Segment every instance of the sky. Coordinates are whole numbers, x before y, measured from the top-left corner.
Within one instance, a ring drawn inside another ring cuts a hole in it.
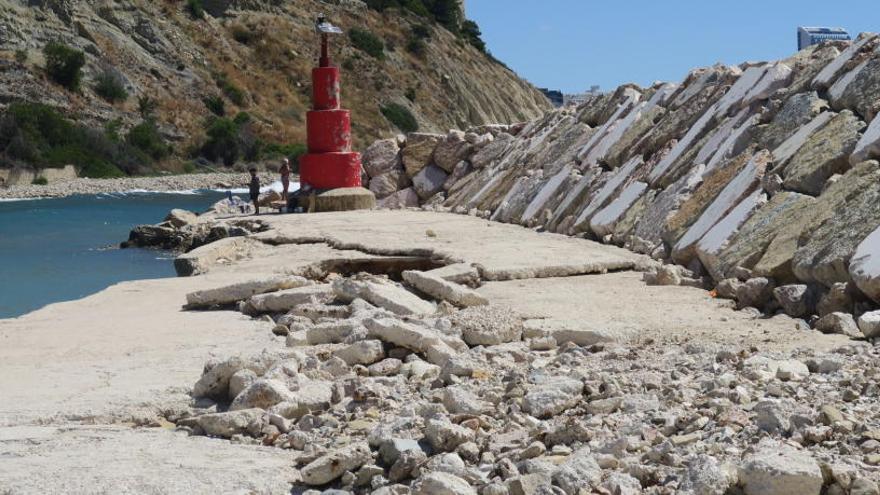
[[[608,91],[624,83],[633,82],[645,86],[655,81],[681,81],[692,68],[711,65],[717,62],[733,65],[746,61],[774,60],[786,57],[797,51],[796,28],[801,25],[814,26],[844,27],[854,36],[863,31],[880,32],[880,2],[876,0],[736,0],[732,1],[700,0],[465,0],[467,16],[479,24],[490,51],[522,77],[536,85],[571,93],[583,92],[595,84]]]

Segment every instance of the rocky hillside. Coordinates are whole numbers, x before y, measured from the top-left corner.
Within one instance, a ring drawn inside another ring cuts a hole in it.
[[[263,143],[288,147],[305,141],[305,114],[310,105],[310,70],[317,56],[313,19],[321,11],[350,33],[355,27],[360,37],[338,36],[334,59],[344,69],[343,102],[353,113],[355,143],[359,146],[401,131],[381,111],[396,103],[396,114],[410,112],[421,130],[432,131],[502,121],[522,121],[540,116],[550,105],[542,95],[508,69],[432,19],[395,8],[377,12],[358,0],[284,2],[253,0],[155,1],[137,0],[0,0],[0,110],[20,100],[47,104],[77,122],[96,129],[112,128],[121,137],[149,115],[177,158],[196,157],[208,137],[206,120],[219,113],[231,118],[244,111],[249,117],[248,132]],[[86,54],[79,91],[72,91],[47,77],[44,47],[55,41]],[[121,85],[122,96],[99,86],[107,81]]]
[[[622,246],[672,263],[648,279],[658,283],[705,285],[721,297],[737,299],[740,306],[805,318],[818,330],[877,338],[876,313],[860,322],[862,334],[853,319],[880,304],[880,122],[880,36],[864,35],[851,44],[827,44],[806,50],[779,62],[710,67],[692,71],[680,84],[658,84],[646,89],[629,84],[574,109],[559,110],[524,126],[489,126],[446,135],[410,134],[405,143],[385,139],[374,144],[366,151],[365,168],[372,177],[370,187],[387,207],[424,206],[480,216],[566,234],[586,236]]]

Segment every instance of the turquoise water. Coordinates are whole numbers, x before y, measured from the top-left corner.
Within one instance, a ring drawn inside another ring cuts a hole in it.
[[[205,191],[193,193],[141,193],[107,194],[42,200],[0,201],[0,318],[15,317],[40,308],[50,303],[77,299],[92,294],[121,281],[175,276],[171,253],[152,250],[118,248],[119,242],[126,240],[131,227],[137,224],[160,223],[171,208],[202,211],[225,196],[219,192]]]

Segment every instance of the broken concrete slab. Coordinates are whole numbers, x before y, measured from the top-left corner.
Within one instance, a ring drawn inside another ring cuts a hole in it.
[[[805,282],[817,282],[829,286],[838,282],[850,282],[851,278],[848,268],[851,259],[860,243],[880,225],[880,211],[877,207],[880,202],[880,177],[875,173],[867,175],[862,188],[855,189],[859,192],[847,197],[841,202],[834,205],[828,218],[818,228],[811,232],[806,242],[800,242],[792,261],[793,271],[798,278]],[[878,162],[865,162],[864,166],[868,169],[876,168]]]
[[[312,303],[329,303],[336,297],[330,284],[321,284],[300,287],[271,293],[257,295],[252,297],[248,300],[248,304],[252,307],[254,311],[261,313],[269,313],[271,312],[282,313],[288,312],[298,305]]]
[[[392,283],[366,280],[338,279],[332,283],[332,290],[341,300],[350,302],[358,298],[402,316],[411,315],[423,315],[435,313],[436,308],[434,304],[421,298],[401,287]]]
[[[722,219],[705,234],[697,244],[696,249],[697,256],[715,281],[720,281],[726,278],[727,271],[721,260],[721,253],[729,246],[732,239],[736,236],[740,229],[761,206],[767,202],[767,195],[759,189],[742,200]]]
[[[878,163],[869,161],[858,165],[848,172],[839,180],[830,186],[811,205],[801,197],[800,205],[793,209],[776,223],[777,229],[772,241],[767,247],[764,254],[754,267],[756,275],[774,278],[783,283],[793,283],[799,279],[792,266],[792,260],[800,245],[801,236],[805,233],[810,233],[809,237],[839,209],[846,208],[846,204],[876,181],[877,174],[880,174]]]
[[[861,51],[866,47],[871,45],[876,39],[877,35],[866,33],[861,36],[841,53],[838,57],[824,67],[817,75],[813,81],[812,86],[817,89],[826,89],[830,87],[844,71],[852,59]]]
[[[440,277],[429,272],[411,271],[404,271],[402,274],[403,279],[418,290],[440,301],[446,301],[460,307],[465,307],[485,305],[489,303],[486,298],[469,288],[456,283],[447,281]]]
[[[608,206],[597,212],[590,221],[590,227],[597,236],[601,238],[613,232],[618,221],[625,215],[628,210],[641,196],[648,189],[648,184],[643,182],[633,182],[622,191]]]
[[[589,221],[595,213],[613,199],[615,195],[620,188],[625,186],[628,181],[633,175],[644,163],[640,156],[636,156],[619,169],[613,173],[609,179],[593,197],[576,218],[574,222],[575,228],[582,231],[587,229],[589,225]]]
[[[866,125],[849,110],[844,110],[833,118],[819,130],[809,137],[787,163],[783,171],[784,185],[787,189],[816,196],[822,192],[828,179],[833,175],[843,173],[850,168],[849,158],[861,136],[861,132]]]
[[[676,244],[673,249],[672,256],[678,263],[687,264],[696,253],[695,248],[700,239],[717,223],[745,197],[749,195],[758,186],[771,159],[770,153],[765,151],[757,154],[751,159],[737,176],[730,181]]]
[[[200,247],[179,256],[174,261],[174,266],[178,276],[192,276],[202,274],[206,272],[214,265],[223,260],[233,260],[237,258],[245,247],[253,242],[244,237],[229,237]]]
[[[776,168],[781,169],[800,149],[806,142],[809,137],[823,128],[836,114],[832,112],[823,112],[818,115],[808,123],[802,126],[790,137],[773,150],[773,154]]]
[[[875,302],[880,304],[880,227],[868,235],[856,248],[849,265],[849,272],[854,282],[861,291]]]
[[[782,108],[767,125],[759,129],[758,142],[761,147],[767,149],[775,149],[797,132],[802,127],[808,124],[820,114],[829,108],[827,101],[823,100],[816,92],[808,92],[795,94],[787,99]]]
[[[306,286],[312,283],[304,277],[296,276],[278,276],[270,278],[257,280],[251,280],[230,285],[198,291],[187,294],[187,305],[191,307],[205,307],[232,304],[249,298],[255,295]]]
[[[781,283],[791,283],[795,282],[790,265],[790,257],[786,260],[780,260],[770,257],[766,258],[759,268],[755,268],[765,255],[769,246],[778,237],[784,236],[792,229],[797,228],[797,220],[810,211],[816,203],[816,198],[792,192],[780,192],[772,197],[767,203],[759,208],[742,226],[737,233],[718,255],[714,265],[718,275],[723,274],[731,275],[736,266],[754,270],[758,276],[774,278]]]
[[[450,346],[448,342],[454,343],[461,349],[466,349],[466,344],[460,340],[456,343],[454,338],[441,336],[438,332],[390,318],[371,318],[363,322],[369,331],[370,336],[395,345],[406,348],[424,355],[430,363],[442,366],[451,357],[458,354],[457,350]]]
[[[850,164],[855,165],[872,158],[880,158],[880,118],[875,117],[856,145],[850,157]]]
[[[874,119],[879,110],[876,103],[880,98],[880,45],[861,64],[840,78],[828,91],[832,107],[839,110],[849,109],[855,112],[869,122]]]
[[[449,265],[426,272],[426,273],[440,278],[449,282],[466,285],[475,283],[479,281],[479,273],[477,269],[471,265],[466,263],[454,263]]]

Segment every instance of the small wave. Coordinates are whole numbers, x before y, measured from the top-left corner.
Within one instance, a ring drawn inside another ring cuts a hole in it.
[[[29,201],[33,201],[43,199],[48,199],[46,198],[0,198],[0,202],[8,202]]]
[[[276,181],[267,186],[261,187],[261,195],[272,191],[280,193],[283,192],[283,186],[280,181]],[[217,189],[211,189],[212,191],[225,193],[226,191],[230,191],[234,194],[249,194],[249,188],[241,188],[223,189],[219,188]],[[289,192],[297,191],[300,187],[300,183],[296,182],[290,182]]]
[[[200,195],[204,190],[195,189],[181,190],[158,190],[136,189],[131,190],[97,193],[96,196],[121,197],[129,195],[165,194],[174,195]]]

